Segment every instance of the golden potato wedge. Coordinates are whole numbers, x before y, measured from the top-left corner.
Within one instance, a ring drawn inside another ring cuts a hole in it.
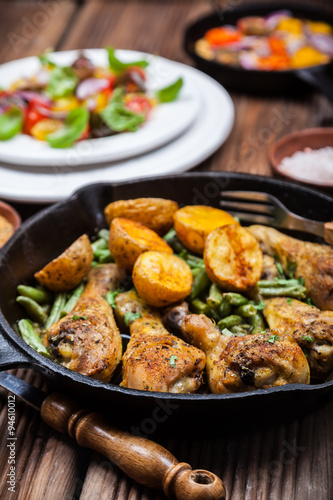
[[[140,255],[135,264],[133,270],[133,279],[134,285],[140,296],[149,304],[155,307],[163,307],[184,299],[188,295],[190,294],[193,280],[192,274],[190,269],[186,262],[179,257],[172,254],[153,251],[149,251]]]
[[[222,210],[207,206],[197,205],[186,206],[178,210],[174,215],[174,226],[177,236],[184,246],[193,252],[202,255],[204,250],[205,240],[209,233],[210,233],[218,227],[228,224],[236,223],[235,219],[229,214]]]
[[[204,254],[204,261],[207,273],[210,279],[219,286],[229,291],[245,291],[252,288],[260,278],[263,270],[263,258],[261,249],[257,241],[248,230],[242,227],[238,224],[229,224],[218,228],[208,235],[205,245]]]
[[[123,200],[119,200],[111,203],[106,207],[104,211],[107,222],[109,226],[115,217],[126,218],[140,223],[148,227],[156,232],[161,236],[167,233],[173,224],[173,216],[178,208],[178,204],[175,202],[167,199],[157,198],[136,198],[138,199]]]
[[[55,292],[64,292],[69,291],[76,287],[88,273],[91,267],[93,256],[93,251],[88,236],[85,234],[79,238],[59,256],[48,264],[41,270],[35,273],[35,277],[40,284]]]
[[[145,226],[137,222],[124,218],[116,218],[112,220],[110,228],[109,249],[117,265],[124,268],[128,271],[132,271],[136,259],[144,252],[151,250],[173,254],[173,250],[157,233]]]

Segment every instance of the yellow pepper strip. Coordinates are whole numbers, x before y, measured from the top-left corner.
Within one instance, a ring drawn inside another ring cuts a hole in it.
[[[292,67],[296,68],[300,68],[315,65],[328,63],[330,58],[326,55],[311,47],[307,46],[300,49],[294,54],[291,61]]]
[[[323,34],[327,34],[328,35],[333,33],[333,29],[332,28],[329,24],[322,22],[316,22],[308,20],[307,23],[308,26],[313,33]]]
[[[301,34],[303,25],[301,20],[296,18],[287,18],[281,20],[277,27],[277,31],[278,30],[286,31],[293,34]]]
[[[41,120],[34,125],[31,130],[31,135],[37,139],[42,141],[46,141],[46,137],[51,133],[56,131],[63,127],[64,125],[62,121],[57,119],[50,119],[46,118]]]

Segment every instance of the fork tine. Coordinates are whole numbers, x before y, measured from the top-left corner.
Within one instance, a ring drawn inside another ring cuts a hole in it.
[[[274,207],[271,205],[267,205],[252,203],[240,203],[236,201],[232,201],[222,200],[220,202],[220,206],[224,208],[227,211],[229,211],[228,208],[233,209],[237,209],[251,212],[252,213],[257,213],[262,214],[273,215],[274,211]]]
[[[275,225],[275,222],[274,218],[263,215],[257,215],[246,213],[239,212],[235,211],[229,211],[229,212],[233,217],[237,217],[238,218],[242,221],[246,221],[246,222],[262,224]]]
[[[233,199],[241,199],[254,201],[265,202],[273,203],[274,205],[276,198],[271,195],[267,194],[269,193],[242,191],[221,191],[220,194],[224,199],[230,198]]]

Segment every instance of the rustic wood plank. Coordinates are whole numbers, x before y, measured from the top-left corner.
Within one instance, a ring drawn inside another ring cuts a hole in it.
[[[6,15],[0,15],[0,63],[23,57],[35,55],[40,53],[50,46],[56,48],[59,40],[67,28],[69,22],[77,7],[75,2],[67,0],[51,0],[48,2],[26,1],[19,0],[12,2],[8,2],[0,1],[0,11]]]

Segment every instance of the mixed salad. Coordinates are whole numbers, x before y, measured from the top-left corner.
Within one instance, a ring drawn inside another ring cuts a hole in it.
[[[64,148],[72,146],[75,142],[86,139],[104,137],[124,132],[135,132],[148,118],[153,108],[160,103],[170,102],[176,99],[183,83],[182,77],[172,84],[153,93],[148,91],[146,83],[147,78],[146,69],[149,64],[148,60],[139,60],[131,62],[122,62],[116,56],[114,47],[107,47],[109,67],[95,66],[91,60],[82,54],[69,66],[60,66],[55,63],[47,52],[38,57],[42,66],[39,71],[29,78],[23,78],[16,81],[7,89],[0,89],[0,141],[8,140],[21,133],[29,135],[41,141],[46,141],[52,148]]]
[[[328,63],[333,57],[333,27],[325,22],[318,22],[294,17],[289,10],[274,12],[266,17],[253,16],[240,18],[235,26],[227,25],[210,29],[205,33],[204,37],[196,42],[195,49],[198,55],[206,59],[249,70],[288,70]]]

